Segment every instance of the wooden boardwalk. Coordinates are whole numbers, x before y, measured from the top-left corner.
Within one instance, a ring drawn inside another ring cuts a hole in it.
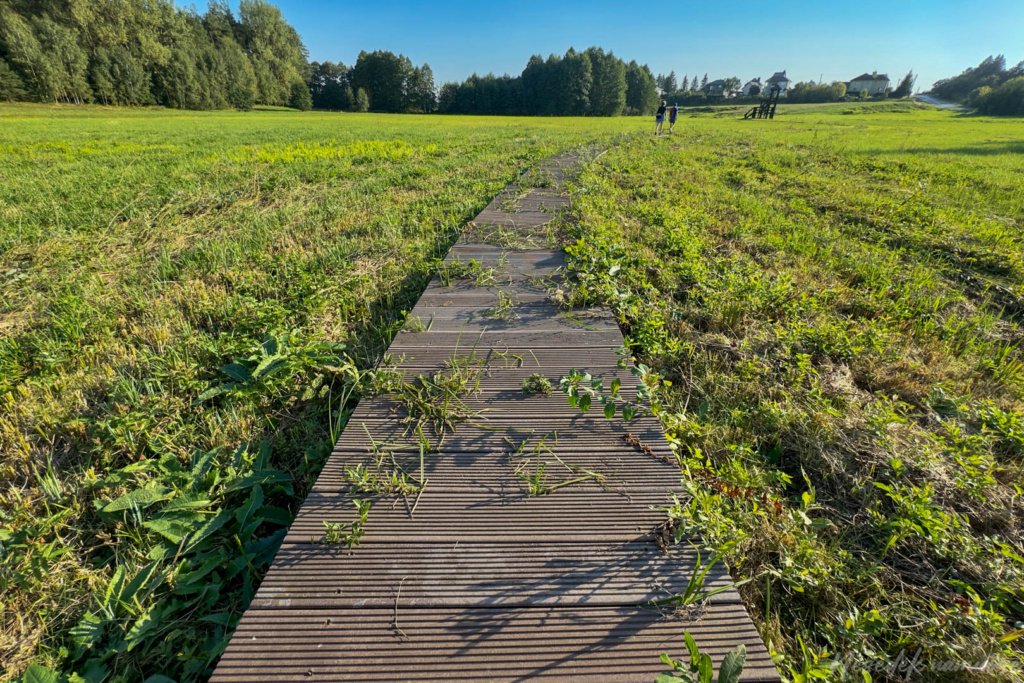
[[[565,311],[552,299],[564,269],[564,257],[547,235],[553,215],[567,205],[559,190],[576,159],[569,155],[547,160],[542,169],[550,181],[545,188],[509,187],[476,218],[446,258],[445,281],[435,276],[390,348],[390,362],[413,386],[419,377],[461,378],[465,391],[447,407],[461,418],[452,431],[439,423],[423,430],[433,450],[422,459],[427,483],[419,495],[389,496],[355,492],[351,483],[361,464],[371,479],[402,471],[419,478],[421,455],[413,427],[424,415],[399,391],[361,400],[217,668],[212,681],[498,681],[551,680],[650,681],[664,668],[659,653],[683,654],[682,633],[688,630],[716,662],[742,642],[748,650],[744,681],[776,681],[779,677],[735,590],[719,593],[703,609],[670,614],[646,604],[684,589],[697,555],[684,543],[664,553],[654,538],[680,474],[655,418],[606,421],[597,406],[584,415],[569,406],[557,383],[572,368],[621,382],[626,396],[635,394],[636,382],[616,353],[624,338],[608,310]],[[374,500],[359,546],[323,544],[326,523],[348,524],[356,518],[354,498]],[[555,386],[551,395],[524,392],[523,379],[540,374]],[[719,566],[708,577],[706,588],[730,582]]]

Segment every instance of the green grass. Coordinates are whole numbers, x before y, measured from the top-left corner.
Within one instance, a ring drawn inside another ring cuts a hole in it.
[[[203,679],[220,652],[345,419],[357,378],[376,362],[459,229],[517,174],[555,151],[610,138],[636,126],[636,121],[298,114],[293,112],[199,113],[99,108],[0,106],[0,463],[0,652],[8,678],[34,663],[98,679],[134,681],[159,672],[183,681]]]
[[[1024,122],[961,116],[896,104],[781,107],[775,121],[738,121],[719,112],[682,119],[674,137],[631,139],[591,164],[573,193],[577,221],[569,265],[577,280],[572,301],[610,303],[627,331],[629,345],[655,377],[652,403],[678,450],[687,493],[670,511],[677,534],[701,533],[711,553],[727,560],[756,621],[788,679],[862,680],[861,670],[880,680],[904,680],[898,660],[917,662],[911,679],[997,681],[1024,680],[1021,645],[1024,622],[1024,219]]]
[[[547,154],[595,141],[609,147],[574,187],[574,289],[559,296],[612,304],[653,388],[650,400],[679,452],[687,495],[669,511],[678,533],[702,533],[710,556],[728,561],[755,620],[788,677],[898,679],[877,667],[919,652],[923,679],[1021,680],[1024,473],[1024,191],[1021,122],[962,116],[898,103],[782,106],[775,121],[738,121],[736,109],[718,108],[682,118],[673,137],[649,138],[650,121],[298,114],[293,112],[203,113],[18,105],[0,106],[0,650],[8,679],[35,663],[93,680],[136,681],[156,673],[202,681],[217,658],[348,414],[352,400],[460,228],[512,179]],[[432,415],[450,373],[405,384],[411,419],[451,420],[450,406]],[[577,403],[596,401],[615,416],[644,409],[581,377],[574,383]],[[411,491],[415,483],[387,470],[349,474],[356,488]],[[494,274],[472,263],[446,267],[444,278],[488,282]],[[537,463],[528,473],[538,494],[573,483],[578,473],[546,481]],[[355,544],[362,527],[324,529],[326,543]],[[950,663],[975,669],[939,674]],[[515,311],[496,300],[495,315]]]

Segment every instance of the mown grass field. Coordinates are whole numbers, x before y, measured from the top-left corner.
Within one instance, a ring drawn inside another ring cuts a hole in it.
[[[900,104],[782,107],[776,121],[744,122],[729,109],[684,116],[672,137],[650,138],[649,121],[337,115],[270,112],[205,114],[90,108],[0,106],[0,592],[3,602],[0,660],[11,678],[33,662],[94,680],[139,680],[157,672],[181,680],[202,680],[220,651],[340,427],[358,374],[375,362],[456,233],[510,179],[544,155],[587,142],[609,147],[574,187],[574,299],[608,302],[620,316],[636,353],[666,381],[654,388],[655,407],[677,445],[689,497],[670,512],[680,532],[698,531],[731,566],[750,609],[788,677],[901,679],[878,666],[917,655],[924,679],[1004,681],[1021,678],[1024,410],[1024,194],[1021,122],[958,116]]]
[[[274,110],[242,114],[19,106],[0,106],[0,490],[0,660],[7,679],[33,662],[93,680],[137,681],[157,672],[181,680],[201,680],[215,661],[336,434],[356,374],[374,363],[459,229],[520,171],[559,149],[612,137],[636,124],[620,120],[571,121],[303,114]]]
[[[674,137],[634,139],[613,149],[586,170],[575,192],[577,245],[570,247],[576,301],[606,301],[619,316],[634,352],[662,378],[652,399],[679,453],[689,496],[669,512],[680,534],[698,532],[731,566],[749,608],[790,680],[910,680],[1023,681],[1021,643],[1024,626],[1024,192],[1023,121],[969,117],[896,105],[783,108],[774,122],[744,122],[718,112],[682,121]]]

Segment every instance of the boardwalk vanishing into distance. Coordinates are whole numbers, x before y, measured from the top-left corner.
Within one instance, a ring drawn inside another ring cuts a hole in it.
[[[466,229],[389,349],[390,389],[360,402],[217,668],[212,681],[518,681],[531,680],[650,681],[664,668],[659,653],[683,654],[682,633],[687,630],[716,662],[742,642],[748,650],[743,680],[774,681],[779,677],[735,589],[717,594],[701,609],[679,610],[649,604],[683,591],[698,557],[690,545],[659,542],[665,507],[679,481],[679,470],[655,417],[605,420],[598,405],[585,414],[569,406],[557,384],[572,368],[621,383],[623,395],[634,396],[638,381],[618,352],[624,337],[607,309],[566,310],[556,301],[565,261],[553,235],[555,214],[567,207],[563,184],[580,159],[568,153],[548,160],[500,194]],[[358,546],[346,547],[358,518],[355,500],[372,502]],[[719,565],[708,575],[706,589],[729,584],[730,576]],[[423,478],[422,490],[408,485]]]

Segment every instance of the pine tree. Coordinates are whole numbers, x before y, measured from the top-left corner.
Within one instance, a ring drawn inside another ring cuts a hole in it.
[[[406,96],[406,104],[403,110],[411,112],[426,113],[434,111],[436,107],[436,94],[432,70],[427,63],[420,67],[411,69],[407,77],[405,86]]]
[[[314,108],[337,111],[343,111],[353,108],[354,97],[349,80],[349,71],[344,64],[337,64],[327,61],[322,63],[314,62],[311,66],[311,77],[309,83],[314,104]]]
[[[689,92],[689,79],[685,74],[680,88],[680,92]]]
[[[540,108],[537,113],[541,115],[550,116],[563,114],[562,107],[563,80],[562,57],[551,53],[547,59],[541,74],[541,95]]]
[[[616,116],[622,113],[626,104],[626,65],[611,52],[605,53],[601,48],[590,48],[584,53],[591,63],[592,73],[592,81],[590,93],[588,111],[591,115],[600,116]]]
[[[407,57],[387,51],[363,52],[359,55],[350,75],[353,88],[364,90],[374,111],[389,112],[403,112],[408,108],[407,86],[413,70],[413,65]]]
[[[662,86],[662,92],[665,94],[675,93],[678,89],[677,80],[674,70],[669,72],[664,78]]]
[[[540,55],[532,55],[528,61],[521,75],[524,112],[531,115],[537,115],[543,111],[545,98],[544,85],[546,64]]]
[[[626,95],[626,112],[635,115],[646,115],[654,112],[658,102],[658,91],[655,79],[646,65],[638,65],[636,61],[632,61],[627,65],[625,77],[627,86]]]
[[[590,100],[590,93],[593,82],[592,67],[589,57],[586,53],[578,53],[570,47],[561,62],[558,105],[558,115],[581,116],[587,114]]]

